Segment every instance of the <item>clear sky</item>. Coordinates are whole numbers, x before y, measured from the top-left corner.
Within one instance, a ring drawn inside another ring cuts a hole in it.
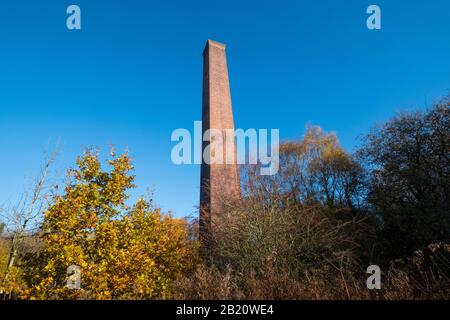
[[[107,155],[110,142],[120,151],[127,146],[134,160],[137,188],[133,193],[134,198],[144,193],[147,188],[154,190],[156,204],[181,216],[193,214],[199,199],[199,166],[174,166],[170,159],[172,131],[177,128],[193,129],[193,121],[201,119],[202,51],[207,38],[226,43],[235,121],[238,128],[279,128],[281,140],[301,137],[306,123],[313,123],[337,134],[344,147],[350,151],[358,144],[358,138],[377,122],[386,120],[397,111],[424,107],[450,91],[450,0],[370,0],[267,1],[263,0],[216,1],[180,0],[123,0],[119,1],[87,0],[58,1],[50,0],[1,0],[0,5],[0,203],[14,201],[36,172],[42,160],[42,152],[50,141],[61,140],[60,155],[55,167],[60,177],[86,146],[98,146],[102,156]],[[366,27],[366,8],[371,4],[379,4],[382,10],[382,31],[369,31]],[[66,27],[66,8],[71,4],[80,5],[82,14],[82,31],[69,31]]]

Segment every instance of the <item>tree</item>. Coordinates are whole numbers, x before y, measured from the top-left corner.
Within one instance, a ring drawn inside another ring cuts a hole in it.
[[[125,204],[128,197],[127,190],[133,187],[134,176],[130,174],[133,167],[127,154],[116,157],[113,153],[108,163],[112,170],[102,171],[97,152],[88,149],[77,161],[78,168],[68,171],[69,182],[65,189],[64,194],[55,196],[52,204],[45,213],[40,236],[44,244],[44,249],[39,257],[30,257],[30,263],[25,273],[30,289],[24,292],[24,296],[32,298],[56,299],[67,298],[120,299],[143,298],[165,298],[171,296],[171,283],[181,273],[188,269],[195,260],[195,246],[188,238],[188,229],[185,221],[163,214],[148,201],[141,199],[131,209]],[[81,289],[72,291],[66,285],[68,277],[67,270],[72,264],[81,268]]]
[[[318,127],[309,127],[303,140],[284,143],[280,148],[280,170],[276,176],[261,176],[257,167],[249,166],[241,170],[243,183],[244,197],[242,205],[226,207],[215,227],[213,250],[215,266],[226,273],[231,267],[240,279],[237,283],[243,283],[244,293],[252,290],[248,279],[253,279],[267,291],[263,296],[273,298],[287,297],[292,298],[299,297],[301,293],[297,287],[296,293],[283,293],[284,285],[307,287],[320,278],[320,283],[332,286],[337,285],[349,296],[346,285],[354,280],[353,274],[366,272],[359,269],[358,263],[362,258],[366,259],[374,232],[367,216],[358,207],[359,196],[358,192],[361,187],[362,171],[358,163],[343,150],[334,134],[328,134]]]
[[[3,215],[7,222],[1,229],[0,236],[3,234],[3,228],[8,231],[6,237],[9,241],[8,252],[5,262],[5,268],[0,281],[0,293],[3,294],[8,293],[8,294],[19,289],[21,281],[20,276],[20,270],[16,266],[19,255],[19,250],[24,244],[25,238],[30,235],[35,227],[40,221],[43,211],[46,206],[49,186],[47,186],[50,169],[57,155],[57,148],[46,157],[43,165],[35,179],[31,192],[25,192],[22,196],[18,204],[6,209],[2,209]]]
[[[367,136],[359,153],[371,172],[368,199],[376,215],[381,217],[383,225],[380,235],[384,241],[383,247],[389,257],[404,257],[410,255],[414,250],[422,248],[431,243],[442,241],[448,243],[450,239],[450,165],[450,101],[447,99],[435,105],[429,110],[423,112],[403,113],[384,124],[376,128]]]
[[[5,271],[6,271],[6,267],[9,254],[9,247],[3,236],[3,231],[5,226],[4,223],[0,223],[0,275],[1,279],[3,279]]]
[[[352,208],[361,206],[363,174],[361,166],[341,147],[335,134],[324,132],[319,126],[309,126],[303,140],[282,143],[280,149],[280,167],[279,174],[262,179],[256,179],[257,183],[264,182],[266,188],[275,188],[287,196],[292,197],[298,201],[304,203],[325,205],[330,208]]]

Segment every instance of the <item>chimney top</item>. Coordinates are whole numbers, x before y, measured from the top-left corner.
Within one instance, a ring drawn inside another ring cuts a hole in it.
[[[226,44],[223,44],[213,40],[209,39],[208,39],[204,49],[203,54],[204,54],[209,47],[213,46],[217,48],[225,50],[226,46]]]

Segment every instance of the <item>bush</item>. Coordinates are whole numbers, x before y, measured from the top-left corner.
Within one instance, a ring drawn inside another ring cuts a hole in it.
[[[150,202],[141,199],[130,209],[124,204],[127,197],[126,191],[133,186],[133,177],[128,173],[132,168],[129,157],[125,155],[110,160],[111,172],[102,171],[96,152],[88,151],[78,161],[78,169],[69,171],[70,181],[63,195],[55,196],[53,203],[45,213],[40,235],[43,243],[43,249],[37,257],[35,253],[28,257],[24,276],[30,288],[23,292],[23,297],[37,299],[134,299],[169,298],[172,294],[172,283],[182,273],[190,269],[195,262],[195,244],[188,239],[188,226],[184,220],[173,218],[152,207]],[[68,277],[67,270],[72,264],[81,268],[81,290],[70,290],[66,285]]]

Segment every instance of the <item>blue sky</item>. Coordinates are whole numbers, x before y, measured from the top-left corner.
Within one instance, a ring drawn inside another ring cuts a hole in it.
[[[146,188],[154,190],[156,203],[180,216],[193,214],[199,198],[199,166],[173,166],[170,157],[172,131],[177,128],[193,129],[193,121],[201,119],[202,51],[207,38],[226,43],[235,120],[238,128],[279,128],[281,140],[301,137],[306,123],[312,123],[337,133],[344,147],[350,151],[358,144],[358,139],[376,123],[386,120],[397,111],[424,107],[450,91],[450,4],[449,0],[415,1],[391,0],[252,1],[142,0],[113,1],[89,0],[58,1],[44,0],[6,0],[0,2],[0,204],[12,200],[27,186],[42,162],[42,152],[50,141],[60,140],[60,154],[55,165],[56,177],[61,176],[86,146],[98,146],[102,156],[107,155],[111,142],[120,151],[127,146],[134,159],[137,189],[133,191],[133,198],[145,193]],[[382,10],[382,31],[369,31],[366,27],[366,8],[371,4],[379,4]],[[66,27],[66,8],[71,4],[80,5],[82,13],[82,31],[69,31]]]

